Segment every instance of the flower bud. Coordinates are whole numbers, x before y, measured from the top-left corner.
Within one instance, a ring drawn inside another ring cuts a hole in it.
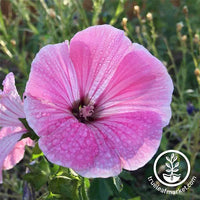
[[[196,76],[200,76],[200,71],[197,67],[194,71],[194,73]]]
[[[125,27],[127,26],[127,22],[128,20],[125,16],[122,20],[122,26]]]
[[[141,21],[144,25],[146,23],[146,19],[142,19]]]
[[[183,42],[187,41],[187,35],[183,35],[182,37],[181,35],[181,39]]]
[[[188,13],[188,7],[185,5],[183,8],[183,12],[186,16]]]
[[[153,17],[152,13],[148,12],[146,16],[147,20],[152,21]]]
[[[67,0],[63,0],[63,4],[66,5],[70,2]]]
[[[177,31],[180,32],[184,26],[182,21],[178,23],[177,22],[176,27]]]
[[[11,39],[10,42],[12,45],[12,46],[16,46],[16,41],[13,39]]]
[[[140,32],[140,26],[136,26],[135,29],[135,31],[138,35]]]
[[[133,9],[134,13],[138,16],[140,13],[140,7],[137,5],[135,5]]]
[[[48,13],[51,18],[55,18],[56,16],[55,10],[51,8],[49,10],[48,8]]]
[[[193,42],[194,40],[194,43],[198,44],[200,42],[199,37],[198,33],[197,35],[196,33],[194,36]]]

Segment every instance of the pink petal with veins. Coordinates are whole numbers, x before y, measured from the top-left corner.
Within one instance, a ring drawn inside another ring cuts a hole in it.
[[[6,170],[10,169],[20,161],[24,157],[25,145],[32,146],[34,145],[34,142],[29,138],[24,139],[19,141],[23,134],[27,132],[23,125],[18,118],[25,118],[23,103],[16,89],[15,85],[15,81],[13,73],[9,73],[3,82],[3,91],[0,91],[0,127],[2,127],[0,130],[0,183],[3,183],[2,176],[2,170]]]
[[[70,167],[83,176],[88,177],[104,177],[115,176],[119,174],[123,168],[129,170],[135,170],[145,165],[153,156],[156,152],[160,143],[162,132],[162,128],[168,124],[171,116],[171,112],[170,105],[172,96],[173,86],[171,79],[162,63],[148,52],[145,48],[137,44],[132,44],[122,31],[108,25],[101,25],[88,28],[76,34],[72,39],[69,46],[66,42],[53,45],[49,45],[41,49],[32,63],[32,68],[26,88],[25,111],[28,123],[40,137],[39,141],[39,145],[47,158],[52,162],[66,167]]]

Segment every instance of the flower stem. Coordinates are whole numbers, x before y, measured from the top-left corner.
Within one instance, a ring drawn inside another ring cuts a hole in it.
[[[85,183],[85,179],[83,176],[81,179],[81,195],[83,200],[89,200],[86,187]]]

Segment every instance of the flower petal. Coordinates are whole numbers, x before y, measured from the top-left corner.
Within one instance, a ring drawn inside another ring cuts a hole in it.
[[[18,142],[16,144],[13,149],[5,159],[4,162],[3,166],[3,170],[8,170],[12,168],[23,159],[25,150],[25,146],[27,146],[25,145],[33,147],[35,143],[34,142],[34,141],[29,138],[24,138],[26,139],[21,140]]]
[[[53,131],[69,118],[73,116],[74,117],[70,111],[66,108],[65,109],[56,105],[45,100],[38,100],[37,98],[30,95],[27,95],[26,99],[24,101],[24,108],[26,115],[26,120],[28,121],[29,125],[35,132],[38,136],[42,136],[51,134]]]
[[[48,45],[42,48],[36,56],[32,63],[31,70],[28,83],[26,87],[25,96],[30,95],[38,99],[48,101],[46,102],[52,103],[66,109],[76,100],[79,99],[79,92],[77,83],[76,74],[73,66],[69,57],[69,53],[68,46],[67,42],[57,44],[53,45]]]
[[[75,170],[81,170],[86,169],[93,163],[94,159],[98,152],[97,144],[96,143],[95,138],[91,130],[84,124],[79,123],[75,118],[69,119],[54,130],[51,134],[43,136],[39,139],[39,145],[41,149],[47,158],[52,162],[63,166],[72,168]]]
[[[24,154],[24,148],[27,141],[28,143],[28,140],[18,142],[18,141],[25,132],[26,134],[26,130],[24,128],[20,127],[5,127],[0,130],[0,156],[0,183],[2,183],[2,169],[10,169],[22,159]]]
[[[116,70],[120,62],[127,53],[131,51],[132,47],[132,43],[124,34],[124,32],[109,25],[99,25],[90,27],[78,33],[74,36],[70,42],[70,57],[73,63],[76,70],[79,82],[79,86],[83,94],[88,95],[91,101],[95,101],[102,92],[105,89]]]
[[[103,177],[114,176],[120,173],[121,169],[121,165],[120,160],[116,154],[114,150],[110,149],[104,142],[104,138],[98,130],[91,129],[88,125],[79,122],[69,111],[60,109],[56,107],[51,104],[48,104],[44,101],[40,101],[33,97],[27,96],[24,103],[25,107],[26,115],[28,123],[40,137],[39,141],[39,145],[44,154],[51,162],[67,167],[71,167],[80,174],[89,177]],[[110,159],[110,162],[107,162],[107,159]]]
[[[126,56],[121,63],[110,82],[108,86],[96,103],[98,104],[98,108],[97,112],[103,117],[112,115],[116,113],[136,112],[141,111],[153,111],[158,113],[162,118],[163,126],[166,126],[169,122],[171,115],[170,103],[171,103],[173,88],[173,84],[171,79],[166,69],[160,61],[149,53],[145,48],[138,44],[134,44],[133,47],[134,47],[133,51]]]
[[[3,82],[3,93],[1,90],[0,95],[0,126],[21,126],[21,122],[17,119],[20,118],[24,118],[25,116],[23,109],[23,104],[19,95],[16,89],[15,85],[15,81],[13,73],[12,72],[8,74]]]
[[[73,169],[83,176],[88,178],[99,177],[104,177],[104,178],[118,175],[121,171],[122,167],[128,170],[135,170],[141,167],[149,161],[157,151],[160,143],[162,132],[162,122],[160,117],[157,113],[148,111],[144,112],[130,113],[116,115],[99,120],[89,126],[78,122],[72,118],[62,124],[50,135],[45,134],[45,136],[40,138],[39,143],[40,147],[49,160],[54,163],[67,167],[69,167]]]
[[[94,123],[93,126],[97,127],[101,131],[110,147],[110,149],[114,149],[117,154],[121,160],[123,168],[129,170],[135,170],[141,167],[147,163],[153,156],[156,152],[159,146],[162,134],[162,124],[160,116],[157,113],[148,111],[138,111],[140,112],[113,115],[112,117],[107,117]]]
[[[62,124],[53,132],[49,135],[46,134],[39,139],[39,145],[45,156],[52,162],[62,166],[71,168],[76,171],[80,174],[86,177],[92,178],[93,177],[107,177],[116,175],[120,173],[121,169],[121,165],[120,160],[114,151],[107,146],[101,133],[97,130],[96,132],[85,124],[78,122],[76,119],[72,118]]]
[[[129,170],[137,169],[145,164],[155,153],[159,145],[161,137],[162,129],[168,122],[171,114],[170,105],[173,88],[172,82],[164,66],[144,48],[136,44],[133,45],[123,32],[108,25],[91,27],[75,35],[71,41],[70,46],[70,57],[66,43],[53,45],[49,45],[40,50],[33,62],[30,77],[26,89],[25,110],[28,123],[40,137],[39,142],[39,146],[47,158],[52,162],[63,166],[72,168],[80,174],[87,177],[106,177],[118,175],[121,171],[122,167]],[[95,103],[94,108],[95,115],[99,116],[95,121],[88,124],[80,123],[72,114],[72,105],[75,101],[87,96]]]

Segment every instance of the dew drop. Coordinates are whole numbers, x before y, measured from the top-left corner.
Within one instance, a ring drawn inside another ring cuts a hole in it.
[[[41,118],[42,114],[40,111],[36,116],[36,118]]]
[[[42,113],[43,118],[44,117],[47,116],[47,113]]]

